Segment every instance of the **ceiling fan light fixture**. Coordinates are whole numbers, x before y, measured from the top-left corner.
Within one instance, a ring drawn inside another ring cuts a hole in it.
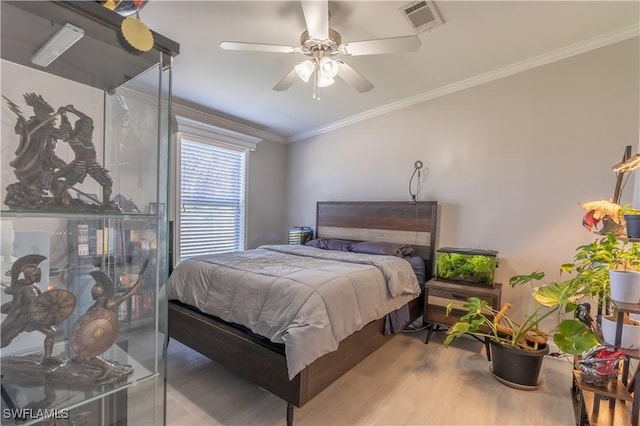
[[[334,84],[335,82],[336,81],[332,78],[325,78],[319,75],[318,74],[317,83],[317,87],[321,87],[322,88],[330,86]]]
[[[305,60],[295,66],[295,70],[298,75],[303,82],[308,82],[315,70],[315,64],[310,60]]]
[[[326,79],[332,80],[337,74],[339,70],[339,66],[336,61],[328,57],[323,57],[319,62],[319,77]]]

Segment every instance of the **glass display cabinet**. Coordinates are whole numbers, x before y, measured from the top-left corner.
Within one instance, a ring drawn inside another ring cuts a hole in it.
[[[93,1],[1,1],[1,126],[0,181],[1,341],[0,364],[3,425],[55,424],[59,425],[164,424],[166,300],[164,287],[168,270],[167,210],[172,58],[179,53],[179,44],[147,29],[136,15],[127,16]],[[146,48],[125,30],[130,23],[136,27],[134,36],[152,41]]]

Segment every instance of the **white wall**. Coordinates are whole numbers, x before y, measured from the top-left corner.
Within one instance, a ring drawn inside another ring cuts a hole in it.
[[[287,244],[287,230],[285,209],[286,181],[285,145],[275,142],[264,140],[258,144],[255,151],[250,153],[248,164],[247,217],[247,226],[246,233],[247,249],[252,249],[264,244]]]
[[[438,246],[472,247],[498,250],[500,263],[497,273],[498,281],[506,283],[511,275],[543,270],[552,279],[559,279],[559,265],[572,259],[576,247],[596,238],[580,225],[584,212],[577,203],[612,197],[616,179],[611,167],[621,160],[625,145],[632,145],[637,152],[639,108],[638,104],[639,46],[636,38],[499,80],[439,98],[287,146],[287,225],[315,225],[315,201],[348,200],[409,200],[408,184],[415,160],[422,160],[429,173],[423,176],[419,200],[437,200],[440,204]],[[508,289],[503,291],[503,300],[529,299],[526,289]],[[634,179],[630,179],[622,197],[623,202],[631,200]]]

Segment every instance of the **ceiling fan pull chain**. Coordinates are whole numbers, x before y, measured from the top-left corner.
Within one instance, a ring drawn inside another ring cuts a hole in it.
[[[314,90],[313,95],[313,99],[319,100],[318,85],[317,86],[318,74],[318,70],[317,65],[316,68],[314,70],[314,80],[313,84]]]

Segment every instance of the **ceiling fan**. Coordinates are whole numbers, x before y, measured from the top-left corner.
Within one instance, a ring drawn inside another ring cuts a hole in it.
[[[307,58],[298,64],[274,86],[272,90],[283,91],[288,89],[299,79],[307,83],[313,76],[314,88],[314,98],[318,98],[318,88],[333,85],[337,76],[342,79],[361,93],[369,91],[375,86],[339,57],[344,56],[354,56],[414,51],[418,50],[421,44],[420,40],[416,35],[342,43],[341,34],[329,27],[329,13],[327,0],[316,0],[310,1],[302,0],[301,3],[306,24],[307,30],[300,35],[300,46],[290,46],[256,43],[224,41],[218,45],[223,49],[283,53],[301,53]]]

